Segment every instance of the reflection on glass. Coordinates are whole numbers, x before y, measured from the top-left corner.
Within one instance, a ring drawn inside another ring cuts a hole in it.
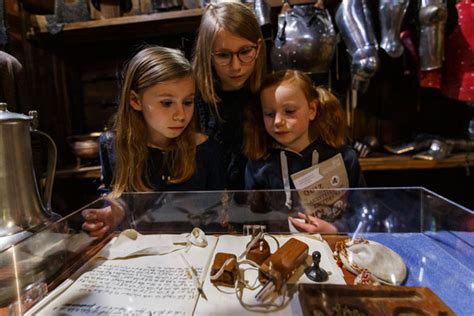
[[[266,231],[272,233],[290,233],[288,216],[296,217],[299,211],[311,216],[325,216],[329,213],[337,216],[325,218],[336,227],[338,234],[356,238],[360,236],[381,243],[398,253],[409,267],[406,285],[433,287],[438,295],[449,303],[456,304],[463,296],[451,297],[444,289],[460,288],[466,293],[472,293],[472,281],[467,277],[473,273],[472,255],[474,223],[473,212],[423,188],[366,188],[345,190],[343,205],[325,204],[322,198],[316,210],[323,210],[322,214],[311,213],[299,199],[300,194],[296,191],[291,192],[294,203],[290,211],[285,205],[285,191],[231,191],[195,192],[125,193],[118,202],[99,199],[40,231],[0,253],[0,305],[26,309],[24,298],[35,283],[40,287],[29,296],[42,297],[40,284],[48,284],[48,291],[58,285],[100,249],[118,232],[132,227],[141,233],[189,233],[193,227],[199,227],[209,234],[241,234],[245,225],[264,225]],[[83,214],[90,209],[102,209],[116,202],[122,211],[119,221],[101,238],[92,237],[82,229],[85,220]],[[321,197],[335,193],[321,190]],[[19,296],[21,304],[16,306]]]

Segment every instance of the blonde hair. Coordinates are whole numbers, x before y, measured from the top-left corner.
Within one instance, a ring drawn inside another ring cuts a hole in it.
[[[142,112],[133,109],[130,103],[131,90],[135,92],[140,98],[146,89],[163,82],[193,76],[192,68],[189,62],[179,50],[156,46],[147,46],[130,59],[124,68],[122,75],[122,86],[118,111],[115,118],[114,127],[116,134],[115,146],[116,150],[116,164],[113,182],[112,197],[119,197],[124,191],[152,191],[147,172],[148,168],[147,127]],[[167,161],[172,179],[169,183],[180,183],[190,178],[195,170],[195,158],[196,148],[194,119],[190,122],[181,135],[172,141],[170,146],[164,150],[169,152]]]
[[[216,93],[214,83],[217,82],[216,76],[212,63],[212,50],[217,33],[222,30],[229,32],[246,39],[256,44],[260,43],[259,53],[256,59],[254,70],[248,81],[248,85],[253,94],[258,91],[265,71],[266,59],[266,54],[265,45],[261,30],[255,15],[246,5],[236,2],[222,2],[217,4],[212,3],[207,6],[202,17],[197,38],[195,43],[193,58],[193,67],[196,78],[199,78],[197,85],[203,100],[207,103],[212,105],[217,114],[218,113],[217,104],[220,100]]]
[[[308,102],[316,101],[316,116],[314,120],[310,122],[309,129],[309,134],[311,141],[319,141],[336,148],[340,147],[346,143],[347,127],[343,110],[339,101],[333,94],[323,87],[319,87],[314,86],[311,80],[307,75],[300,71],[294,70],[284,70],[269,75],[264,81],[261,86],[260,91],[275,85],[280,85],[285,82],[295,83],[303,92]],[[260,102],[254,102],[246,111],[244,125],[244,153],[250,160],[258,160],[263,158],[268,154],[268,150],[275,141],[265,130],[262,111]]]

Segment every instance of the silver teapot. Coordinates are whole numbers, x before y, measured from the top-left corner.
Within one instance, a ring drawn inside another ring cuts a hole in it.
[[[33,234],[49,223],[56,221],[61,217],[51,211],[51,198],[57,158],[57,151],[53,140],[46,134],[36,130],[37,122],[37,111],[31,111],[26,115],[7,111],[7,103],[0,103],[0,208],[1,212],[0,225],[0,252]],[[32,151],[30,133],[41,135],[48,143],[48,156],[47,173],[44,192],[41,198],[36,180],[33,166]]]

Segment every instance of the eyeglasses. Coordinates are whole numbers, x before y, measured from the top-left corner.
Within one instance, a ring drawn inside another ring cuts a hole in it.
[[[246,46],[241,48],[238,52],[223,51],[213,52],[212,56],[215,63],[220,66],[224,66],[229,65],[232,61],[234,55],[236,55],[240,62],[244,64],[247,64],[252,62],[256,59],[257,55],[257,46]]]

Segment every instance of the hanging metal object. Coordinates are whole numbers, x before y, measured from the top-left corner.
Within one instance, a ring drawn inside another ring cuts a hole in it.
[[[378,68],[379,64],[379,60],[377,52],[378,48],[373,29],[372,21],[370,16],[370,12],[365,0],[343,0],[336,12],[336,21],[347,49],[352,58],[351,70],[352,76],[352,88],[361,91],[365,91],[368,86],[370,78],[374,75]]]
[[[400,35],[401,25],[409,3],[409,0],[380,0],[379,5],[379,16],[381,27],[381,36],[380,47],[391,57],[395,58],[400,57],[403,53],[404,49],[400,39]]]
[[[334,53],[336,44],[336,34],[328,11],[322,5],[322,0],[315,5],[311,4],[300,5],[296,5],[288,10],[284,9],[278,18],[278,32],[276,36],[274,45],[271,52],[271,61],[274,70],[295,69],[309,73],[325,73],[329,71]]]
[[[441,67],[444,56],[445,26],[447,19],[447,9],[446,2],[442,0],[422,0],[419,13],[420,31],[419,49],[420,61],[420,68],[424,71],[436,69]]]
[[[271,24],[270,13],[270,7],[267,3],[266,0],[254,0],[254,5],[253,10],[257,18],[257,20],[260,26],[268,25]]]

